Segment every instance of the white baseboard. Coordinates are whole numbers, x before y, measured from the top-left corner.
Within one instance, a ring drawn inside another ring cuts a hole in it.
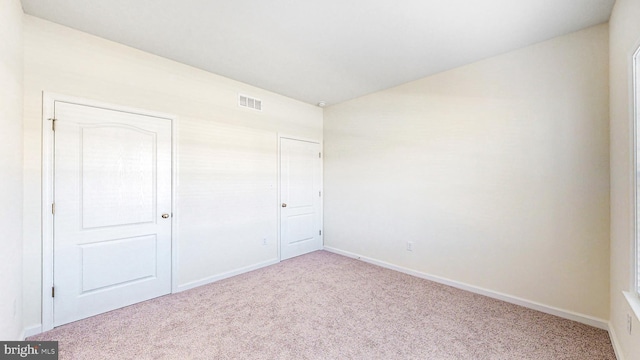
[[[176,292],[180,292],[211,283],[237,275],[279,263],[279,259],[273,259],[264,262],[245,267],[203,279],[191,282],[178,286]],[[42,325],[40,324],[28,327],[24,329],[21,338],[23,340],[27,337],[33,336],[42,333]]]
[[[386,268],[404,273],[421,278],[464,290],[517,305],[578,322],[605,330],[609,330],[608,322],[602,319],[546,305],[536,302],[468,284],[432,275],[371,258],[334,248],[325,246],[324,250],[363,261],[369,263]]]
[[[199,280],[194,281],[184,284],[178,286],[176,292],[180,292],[208,284],[231,277],[272,265],[279,263],[279,259],[273,259],[264,262],[248,266],[216,275]]]
[[[614,328],[611,323],[612,322],[609,322],[608,327],[609,335],[617,360],[625,360],[623,353],[622,353],[620,344],[619,344],[617,336]]]
[[[23,332],[23,336],[22,339],[42,333],[42,326],[43,325],[40,324],[31,326],[25,328]]]

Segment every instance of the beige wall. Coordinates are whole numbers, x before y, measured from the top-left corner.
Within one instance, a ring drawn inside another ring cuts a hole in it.
[[[208,282],[229,273],[277,260],[277,133],[322,140],[322,109],[127,47],[30,16],[25,16],[25,73],[24,77],[25,161],[25,206],[24,210],[25,272],[25,324],[29,328],[40,323],[41,239],[41,131],[42,91],[81,97],[114,104],[178,115],[178,192],[177,196],[178,248],[178,286],[185,288]],[[238,92],[263,99],[264,111],[258,112],[237,107]],[[267,238],[269,244],[262,246],[262,238]]]
[[[23,132],[22,108],[23,57],[22,50],[22,8],[19,0],[2,0],[0,4],[0,152],[0,198],[2,202],[0,209],[0,228],[2,232],[0,239],[0,293],[0,340],[22,340],[22,259],[21,255],[23,247],[22,230],[22,199],[23,185],[22,181],[23,151],[22,130]]]
[[[640,43],[640,0],[617,0],[610,21],[610,105],[611,179],[611,279],[610,283],[611,293],[611,327],[625,359],[640,359],[640,324],[637,317],[633,318],[633,331],[631,335],[626,330],[626,316],[633,313],[621,292],[631,290],[631,283],[633,236],[633,118],[631,98],[631,61],[633,53]]]
[[[604,24],[337,105],[325,108],[325,242],[326,246],[508,296],[577,314],[605,325],[609,317],[609,174],[608,99],[608,26]],[[406,241],[414,242],[413,252],[406,251]]]

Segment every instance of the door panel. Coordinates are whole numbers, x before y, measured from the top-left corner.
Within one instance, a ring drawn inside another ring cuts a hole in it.
[[[84,125],[81,130],[81,165],[82,213],[83,228],[125,225],[135,223],[152,222],[155,218],[155,182],[156,174],[154,150],[156,138],[154,133],[129,126],[94,126]]]
[[[154,234],[133,238],[95,242],[81,246],[82,285],[81,294],[86,294],[92,291],[102,290],[140,280],[154,278],[157,274],[157,259],[156,254],[157,238]],[[117,268],[113,270],[113,264],[118,264]]]
[[[280,147],[281,155],[280,167],[281,183],[281,256],[282,260],[321,249],[322,245],[322,239],[320,233],[321,228],[320,199],[320,147],[318,143],[282,138]]]
[[[304,214],[287,216],[286,228],[285,232],[290,244],[294,244],[303,241],[313,241],[316,233],[315,228],[317,228],[314,213],[308,213]]]
[[[171,289],[171,219],[161,214],[171,214],[171,120],[57,101],[54,108],[56,121],[54,155],[54,199],[55,203],[54,226],[54,326],[91,316],[169,293]]]

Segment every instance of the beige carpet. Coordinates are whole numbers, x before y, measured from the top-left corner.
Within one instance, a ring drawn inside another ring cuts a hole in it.
[[[60,340],[60,359],[533,359],[540,360],[577,359],[616,359],[607,332],[574,322],[403,274],[323,251],[319,251],[282,262],[282,263],[178,294],[166,296],[63,326],[28,340]]]

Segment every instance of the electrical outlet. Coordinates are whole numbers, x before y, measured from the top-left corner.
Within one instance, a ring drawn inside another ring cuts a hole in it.
[[[408,243],[407,241],[406,247],[407,251],[408,251],[412,252],[413,250],[413,244],[414,246],[413,242],[409,241]]]
[[[267,245],[267,238],[263,238],[262,243],[262,245]]]
[[[630,314],[627,314],[627,331],[630,336],[632,332],[632,318]]]

